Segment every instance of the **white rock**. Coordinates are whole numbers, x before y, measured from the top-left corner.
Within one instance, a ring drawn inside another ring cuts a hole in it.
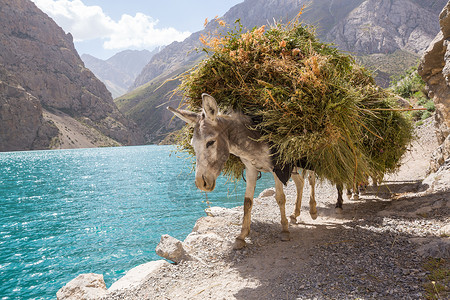
[[[163,260],[156,261],[152,261],[138,266],[128,271],[125,276],[124,276],[114,283],[111,286],[107,291],[111,292],[122,289],[131,289],[137,287],[143,283],[161,268],[170,265],[167,261]]]
[[[162,257],[172,261],[175,263],[178,263],[184,260],[191,260],[191,258],[184,248],[183,243],[177,239],[166,234],[161,236],[160,242],[156,248],[156,254]]]
[[[205,210],[205,211],[207,215],[212,217],[225,216],[230,214],[234,212],[229,209],[221,207],[211,207],[206,209]]]
[[[78,276],[72,280],[59,290],[56,295],[58,300],[73,300],[84,299],[88,300],[93,299],[98,299],[107,295],[108,292],[102,274],[87,273],[89,274],[82,274]]]
[[[270,189],[266,189],[260,193],[259,197],[261,198],[264,197],[270,197],[275,195],[275,191],[274,188],[268,188]]]
[[[450,236],[450,224],[448,224],[444,226],[439,229],[438,234],[442,236],[448,236],[446,237]]]
[[[428,187],[427,192],[430,193],[447,192],[450,188],[448,183],[450,182],[450,159],[448,159],[438,170],[437,172],[431,174],[426,178],[425,179],[422,184],[427,185]]]

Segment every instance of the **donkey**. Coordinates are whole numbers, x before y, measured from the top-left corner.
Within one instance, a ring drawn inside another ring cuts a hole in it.
[[[286,217],[285,206],[286,199],[283,188],[291,176],[297,188],[296,208],[294,212],[290,217],[293,224],[300,213],[305,175],[309,175],[309,182],[311,186],[310,207],[310,214],[313,219],[317,219],[317,212],[314,192],[315,182],[315,174],[311,171],[297,168],[293,168],[287,179],[281,180],[277,174],[269,144],[258,141],[261,135],[258,131],[251,129],[252,122],[250,118],[241,113],[219,114],[218,107],[215,99],[210,95],[202,93],[202,111],[198,113],[181,109],[167,108],[182,120],[195,127],[191,143],[194,149],[196,157],[195,183],[198,188],[207,192],[213,191],[215,187],[215,181],[220,174],[230,154],[239,157],[245,166],[246,172],[246,188],[244,200],[244,213],[241,231],[234,244],[234,249],[240,249],[246,246],[245,238],[250,234],[251,212],[256,183],[259,172],[271,172],[275,180],[275,197],[280,210],[282,227],[281,240],[286,241],[290,240],[289,225]]]

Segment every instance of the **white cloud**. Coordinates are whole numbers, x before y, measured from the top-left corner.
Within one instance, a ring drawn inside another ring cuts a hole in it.
[[[47,14],[60,26],[67,32],[71,32],[76,42],[97,39],[104,39],[103,47],[110,50],[115,49],[134,48],[151,48],[155,46],[166,45],[174,41],[181,41],[190,35],[190,32],[182,32],[170,27],[161,29],[156,27],[158,21],[142,13],[138,13],[134,16],[124,14],[118,22],[115,21],[105,14],[100,6],[87,6],[80,0],[32,0],[39,8]]]

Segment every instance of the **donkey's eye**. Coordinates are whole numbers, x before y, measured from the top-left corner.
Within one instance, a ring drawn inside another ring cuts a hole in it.
[[[206,144],[206,148],[208,148],[214,144],[215,142],[213,139],[212,141],[208,141]]]

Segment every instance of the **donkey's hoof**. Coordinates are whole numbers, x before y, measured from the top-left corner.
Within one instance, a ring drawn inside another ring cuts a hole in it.
[[[236,238],[235,242],[233,246],[233,249],[237,250],[244,249],[242,248],[246,247],[246,243],[245,240],[239,239],[241,238]]]
[[[290,218],[290,223],[293,224],[297,224],[297,220],[295,216],[294,218],[294,215],[291,215]]]
[[[281,232],[281,240],[284,241],[289,241],[291,240],[290,235],[290,233],[288,232],[283,232],[285,231]]]
[[[336,214],[340,214],[339,215],[343,213],[343,209],[339,207],[336,207],[335,210]]]
[[[313,220],[316,220],[318,216],[317,210],[316,212],[310,212],[310,215]]]

